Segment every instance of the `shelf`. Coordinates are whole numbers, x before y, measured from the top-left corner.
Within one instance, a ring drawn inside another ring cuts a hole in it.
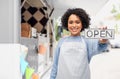
[[[21,9],[25,3],[27,0],[24,0],[21,4]]]

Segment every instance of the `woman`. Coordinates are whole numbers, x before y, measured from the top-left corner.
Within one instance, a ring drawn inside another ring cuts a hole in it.
[[[99,39],[87,39],[83,37],[80,33],[86,28],[89,28],[90,23],[90,19],[88,14],[83,9],[79,8],[75,8],[73,9],[68,9],[62,17],[61,21],[62,23],[62,28],[63,26],[66,30],[70,31],[71,35],[67,37],[63,38],[59,41],[57,46],[56,49],[54,59],[53,65],[51,73],[50,79],[90,79],[90,75],[89,64],[90,60],[93,55],[97,54],[106,49],[107,45],[107,40],[105,39],[97,40]]]

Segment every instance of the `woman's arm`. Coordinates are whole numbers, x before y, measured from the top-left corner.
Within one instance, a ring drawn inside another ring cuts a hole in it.
[[[100,39],[98,43],[98,53],[105,51],[107,49],[108,45],[109,44],[108,39]]]
[[[99,39],[99,41],[98,46],[99,44],[98,48],[98,52],[102,52],[102,51],[106,50],[106,49],[108,45],[108,39]],[[101,26],[100,29],[105,30],[107,29],[107,26]]]
[[[94,55],[102,53],[103,51],[107,49],[108,45],[108,40],[104,39],[106,40],[93,39],[87,39],[86,43],[87,41],[87,46],[88,58],[89,62],[91,59],[93,55],[94,57]]]
[[[56,79],[57,71],[58,64],[59,54],[59,50],[60,52],[58,45],[55,52],[54,58],[53,61],[54,59],[52,68],[51,72],[50,79]]]

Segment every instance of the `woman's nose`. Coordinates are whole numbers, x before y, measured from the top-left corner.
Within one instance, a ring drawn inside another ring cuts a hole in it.
[[[73,23],[73,27],[76,27],[76,25],[77,24]]]

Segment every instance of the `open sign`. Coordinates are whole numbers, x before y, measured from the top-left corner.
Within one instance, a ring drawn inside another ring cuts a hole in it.
[[[95,38],[98,39],[96,38],[109,39],[114,39],[115,34],[114,29],[85,29],[85,38]]]

